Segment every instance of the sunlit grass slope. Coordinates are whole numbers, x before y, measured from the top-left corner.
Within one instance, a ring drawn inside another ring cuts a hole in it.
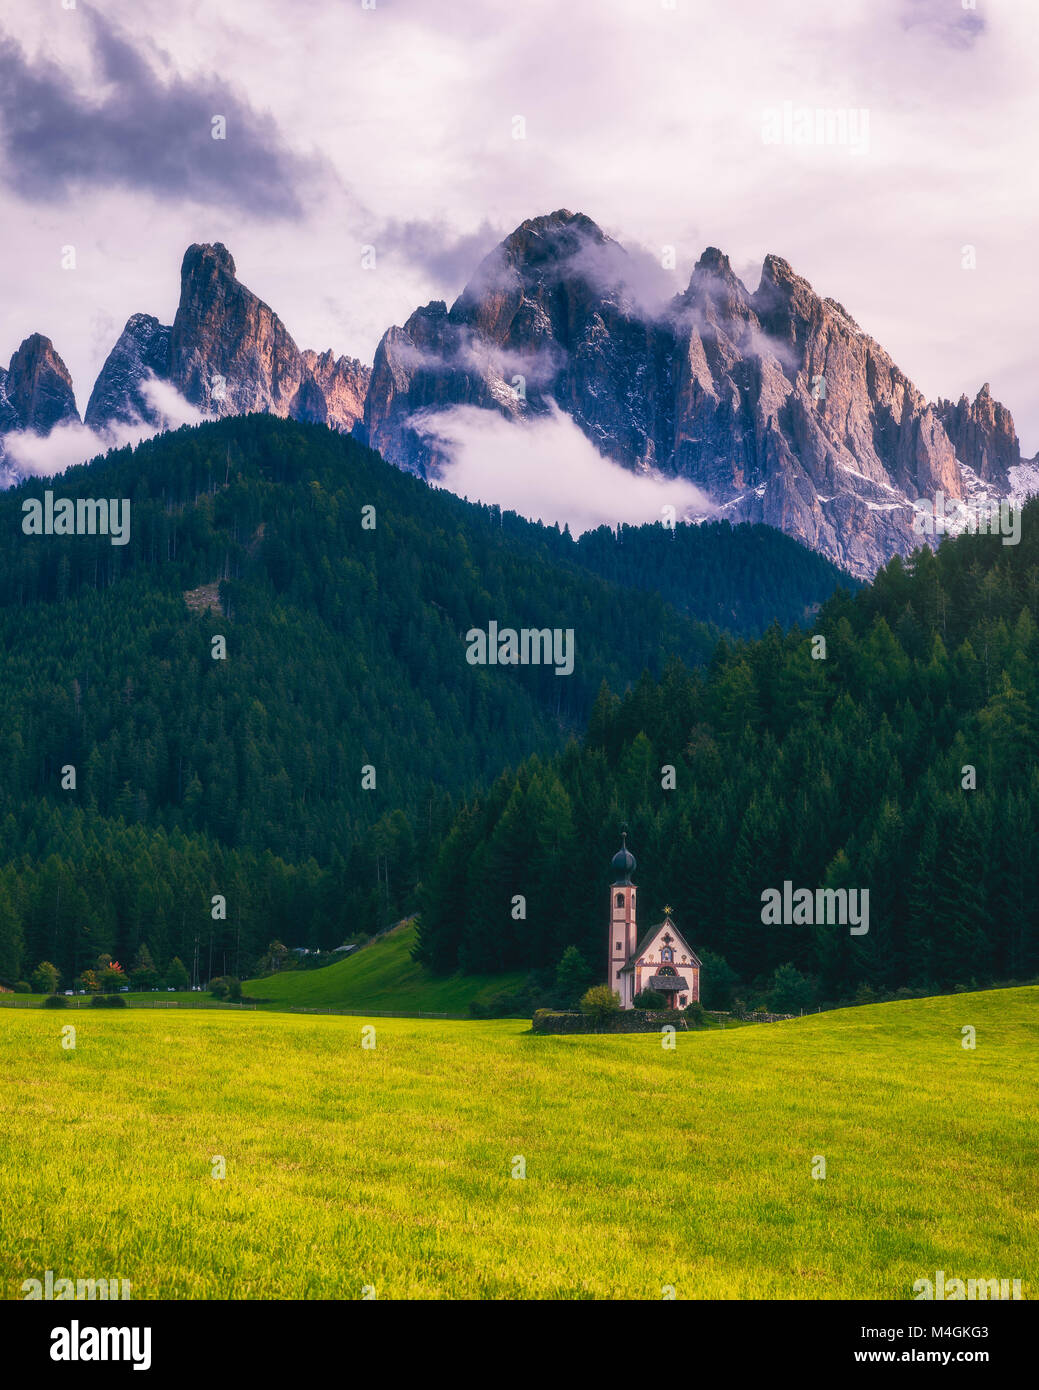
[[[29,1276],[126,1277],[140,1298],[359,1298],[367,1285],[380,1297],[660,1298],[669,1284],[679,1297],[911,1297],[913,1281],[944,1269],[947,1277],[1020,1277],[1032,1298],[1039,1241],[1039,1165],[1034,1161],[1039,1062],[1039,987],[866,1006],[773,1025],[678,1035],[674,1052],[656,1035],[534,1036],[521,1021],[470,1022],[135,1010],[77,1015],[75,1050],[62,1050],[60,1035],[70,1018],[37,1010],[0,1012],[0,1291],[10,1299]],[[963,1025],[976,1028],[976,1049],[962,1047]],[[362,1028],[374,1024],[376,1047],[362,1049]],[[211,1177],[214,1156],[226,1160],[226,1178]],[[812,1179],[816,1155],[825,1157],[826,1178]]]
[[[416,928],[410,923],[377,940],[346,959],[318,970],[285,972],[247,982],[243,989],[247,997],[269,1001],[279,1008],[298,1006],[465,1014],[470,1001],[517,984],[524,978],[522,974],[484,976],[458,974],[439,978],[411,959],[410,953],[416,938]]]

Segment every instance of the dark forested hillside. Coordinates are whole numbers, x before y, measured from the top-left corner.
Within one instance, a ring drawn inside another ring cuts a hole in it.
[[[324,428],[253,415],[183,430],[0,496],[0,640],[0,981],[47,956],[69,977],[101,951],[132,957],[144,942],[159,962],[198,949],[227,969],[243,967],[273,936],[324,947],[401,915],[416,881],[454,815],[453,797],[475,790],[532,754],[549,757],[584,725],[601,684],[621,692],[645,670],[660,674],[672,656],[694,664],[708,660],[718,633],[648,593],[635,596],[591,572],[570,535],[463,501],[386,465],[377,455]],[[493,620],[503,626],[574,629],[575,671],[559,677],[551,666],[470,666],[464,634]],[[119,547],[106,536],[23,535],[22,503],[49,488],[60,497],[131,499],[131,540]],[[687,612],[734,613],[748,630],[760,608],[743,538],[733,581],[697,609],[695,574],[679,604]],[[787,549],[785,597],[804,607],[831,590],[838,573],[820,574],[818,558],[780,537]],[[675,544],[660,527],[648,542],[626,534],[625,550]],[[212,895],[227,897],[227,920],[210,917]],[[608,569],[608,542],[599,537],[595,569]],[[226,659],[214,659],[214,637],[226,642]],[[762,545],[763,563],[775,567],[776,552]],[[639,622],[623,618],[637,602]]]
[[[839,586],[855,591],[861,582],[842,572],[825,557],[769,526],[717,521],[698,524],[679,524],[671,529],[658,525],[603,527],[584,533],[576,543],[579,562],[611,582],[657,592],[679,610],[728,632],[747,636],[758,635],[776,620],[784,627],[805,622]]]
[[[421,951],[430,965],[484,970],[549,966],[573,943],[598,973],[603,967],[607,872],[623,821],[638,859],[642,922],[657,920],[665,903],[717,978],[721,956],[746,990],[761,988],[788,962],[802,1003],[845,996],[857,988],[888,991],[1028,977],[1039,969],[1039,501],[1024,510],[1021,545],[1004,547],[999,538],[963,536],[906,564],[896,558],[863,592],[832,597],[808,631],[769,629],[759,641],[722,641],[705,672],[674,665],[660,680],[645,677],[623,698],[602,690],[585,739],[553,759],[533,758],[461,810],[423,887]],[[852,937],[846,926],[763,925],[762,892],[792,886],[868,889],[869,933]],[[509,905],[517,893],[526,896],[527,920],[513,922]],[[812,659],[814,636],[825,637],[825,657]]]

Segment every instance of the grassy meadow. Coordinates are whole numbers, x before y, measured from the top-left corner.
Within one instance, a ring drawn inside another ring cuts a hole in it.
[[[410,921],[344,959],[315,970],[291,970],[245,982],[244,996],[264,1001],[261,1007],[285,1008],[295,1006],[438,1013],[465,1015],[470,1001],[519,985],[526,977],[524,972],[483,976],[460,974],[438,977],[410,958],[418,930]]]
[[[283,1011],[296,1007],[468,1016],[469,1003],[521,985],[526,978],[525,972],[479,975],[458,973],[438,977],[410,958],[418,931],[411,921],[376,939],[351,956],[314,970],[291,969],[244,982],[244,1002],[260,1009]],[[208,991],[131,991],[121,995],[128,1006],[141,1005],[157,1009],[173,1005],[201,1008],[238,1008],[215,1001]],[[0,1008],[40,1008],[46,996],[39,994],[0,994]],[[67,1000],[69,1008],[90,1008],[91,1000],[86,996],[75,995]]]
[[[679,1034],[672,1052],[655,1035],[539,1037],[522,1021],[477,1022],[195,1011],[0,1011],[0,1294],[15,1299],[27,1277],[126,1277],[138,1298],[360,1298],[366,1284],[381,1298],[660,1298],[669,1284],[679,1298],[907,1298],[921,1276],[1020,1277],[1030,1298],[1039,1250],[1039,1167],[1034,1160],[1039,1064],[1039,987],[866,1006],[772,1025]],[[965,1023],[977,1029],[976,1050],[960,1046]],[[73,1022],[76,1049],[61,1048],[61,1029]],[[375,1025],[377,1046],[361,1049],[362,1027]],[[826,1179],[812,1179],[813,1156],[825,1156]],[[227,1162],[225,1179],[210,1176],[217,1154]],[[517,1155],[525,1160],[526,1177],[512,1177]]]

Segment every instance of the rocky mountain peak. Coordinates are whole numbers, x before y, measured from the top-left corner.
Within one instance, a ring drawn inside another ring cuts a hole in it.
[[[232,255],[223,243],[212,243],[192,244],[186,251],[182,261],[181,274],[182,286],[186,280],[201,274],[214,274],[225,275],[232,278],[236,277],[236,266]]]
[[[221,243],[189,246],[182,262],[181,295],[170,338],[169,378],[188,401],[209,413],[223,415],[265,411],[287,417],[301,385],[303,370],[298,347],[275,312],[236,279],[234,259]]]
[[[330,349],[320,355],[309,349],[300,354],[309,382],[294,414],[295,418],[319,420],[348,433],[363,415],[365,398],[372,370],[358,360],[344,356],[335,357]],[[306,399],[309,394],[314,404],[307,410]]]
[[[238,280],[235,261],[227,247],[221,242],[189,245],[182,260],[180,301],[172,327],[145,313],[132,315],[98,375],[87,409],[87,424],[101,433],[117,423],[141,423],[160,428],[164,422],[148,390],[151,380],[168,381],[189,403],[209,415],[230,415],[260,411],[322,423],[348,432],[362,415],[370,370],[351,358],[301,351],[275,311]]]
[[[503,259],[515,265],[531,267],[564,262],[587,244],[600,245],[610,240],[592,219],[581,213],[573,213],[566,209],[523,221],[497,248]]]
[[[371,370],[353,358],[299,349],[276,312],[237,279],[235,260],[223,243],[191,245],[182,259],[180,301],[172,327],[147,314],[132,314],[98,377],[87,408],[87,423],[99,432],[118,422],[141,421],[161,428],[151,382],[167,382],[205,414],[275,413],[357,432],[398,466],[432,477],[445,461],[433,416],[459,406],[492,410],[516,422],[560,410],[568,415],[601,455],[629,469],[689,479],[705,494],[715,515],[779,527],[862,576],[895,554],[909,554],[921,539],[912,531],[913,501],[937,493],[960,499],[978,478],[1004,491],[1021,454],[1011,416],[984,385],[974,400],[931,404],[837,300],[821,296],[779,255],[766,255],[757,288],[750,293],[718,246],[704,249],[682,294],[668,300],[645,257],[632,256],[584,214],[561,209],[523,222],[484,259],[454,304],[433,300],[384,333]],[[68,373],[48,340],[34,334],[0,373],[0,430],[49,427],[76,414]]]
[[[728,256],[715,247],[707,247],[695,264],[687,289],[677,302],[679,314],[686,312],[699,313],[716,329],[727,323],[745,323],[753,316],[746,287],[733,271]]]
[[[45,435],[58,424],[79,419],[70,373],[48,337],[35,333],[25,339],[12,356],[5,381],[5,392],[8,404],[18,418],[16,428],[28,429]]]
[[[935,407],[937,415],[953,445],[958,459],[977,474],[985,482],[1004,489],[1009,485],[1009,470],[1021,463],[1020,446],[1011,412],[991,394],[990,384],[985,382],[972,403],[963,394],[955,405],[951,401],[939,399]]]
[[[788,262],[770,252],[764,259],[759,285],[749,301],[766,333],[784,343],[795,347],[804,337],[804,330],[811,325],[818,325],[824,315],[824,302],[807,280],[796,274]]]
[[[729,257],[716,247],[708,246],[703,252],[695,264],[692,274],[690,284],[700,280],[712,280],[733,288],[745,288],[732,269]]]
[[[92,390],[83,421],[92,429],[102,431],[114,423],[132,424],[141,423],[157,428],[163,423],[161,414],[147,394],[150,380],[164,378],[168,372],[171,328],[150,315],[135,312],[128,320],[120,336],[105,362]]]
[[[625,281],[627,253],[584,214],[562,210],[523,222],[485,257],[451,309],[452,320],[472,323],[483,332],[500,335],[525,303],[536,318],[552,317],[553,306],[548,302],[555,296],[555,313],[566,312],[559,300],[563,295],[580,311],[577,299],[587,304],[599,294],[621,295]]]
[[[836,300],[824,299],[780,255],[768,254],[754,294],[748,292],[719,247],[707,247],[668,313],[644,307],[628,288],[635,262],[589,219],[565,210],[522,223],[484,262],[450,311],[435,302],[386,333],[377,353],[364,410],[370,443],[402,466],[429,475],[441,465],[427,423],[431,413],[465,404],[520,418],[556,407],[568,413],[601,454],[637,472],[649,468],[693,480],[723,516],[775,525],[863,576],[896,553],[909,554],[920,542],[912,530],[913,500],[943,491],[950,499],[963,496],[964,485],[952,445],[936,413],[885,352]]]

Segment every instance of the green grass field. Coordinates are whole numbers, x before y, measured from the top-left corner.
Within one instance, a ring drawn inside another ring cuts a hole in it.
[[[522,973],[489,976],[463,975],[436,977],[409,957],[416,938],[416,928],[409,923],[364,947],[354,955],[329,966],[307,971],[297,970],[249,981],[243,986],[245,996],[268,1001],[268,1007],[285,1008],[292,1006],[440,1013],[465,1015],[470,1001],[519,984],[525,977]]]
[[[277,1014],[131,1010],[77,1015],[75,1051],[59,1044],[69,1015],[0,1010],[0,1292],[14,1299],[27,1277],[126,1277],[139,1298],[358,1298],[369,1284],[379,1297],[660,1298],[669,1284],[679,1298],[908,1297],[921,1277],[1019,1277],[1031,1297],[1039,1242],[1039,1169],[1035,1157],[1039,1059],[1039,987],[868,1006],[772,1025],[681,1035],[670,1053],[655,1035],[538,1037],[520,1021],[375,1020],[377,1047],[361,1049],[362,1019]],[[977,1028],[976,1051],[960,1046],[964,1024]],[[815,1154],[826,1157],[826,1179],[811,1178]],[[210,1176],[215,1155],[226,1160],[226,1179]],[[511,1176],[517,1155],[525,1160],[526,1178]]]
[[[354,955],[317,970],[290,970],[245,982],[243,986],[246,1004],[255,999],[262,1010],[285,1011],[293,1007],[467,1016],[470,1000],[482,999],[522,983],[526,977],[522,972],[496,975],[454,975],[438,978],[409,957],[417,935],[415,925],[408,923],[372,942]],[[130,992],[121,996],[130,1007],[141,1004],[159,1009],[173,1003],[198,1007],[229,1007],[217,1004],[208,992]],[[41,1007],[45,996],[38,994],[0,995],[0,1009]],[[67,1001],[70,1008],[90,1007],[90,997],[76,995]]]
[[[120,995],[128,1005],[141,1004],[163,1006],[171,1003],[206,1004],[216,1003],[210,994],[191,991],[131,991]],[[5,994],[0,997],[0,1007],[17,1008],[42,1006],[47,995],[35,993],[22,994]],[[76,994],[67,998],[67,1008],[82,1008],[91,1006],[91,996]]]

